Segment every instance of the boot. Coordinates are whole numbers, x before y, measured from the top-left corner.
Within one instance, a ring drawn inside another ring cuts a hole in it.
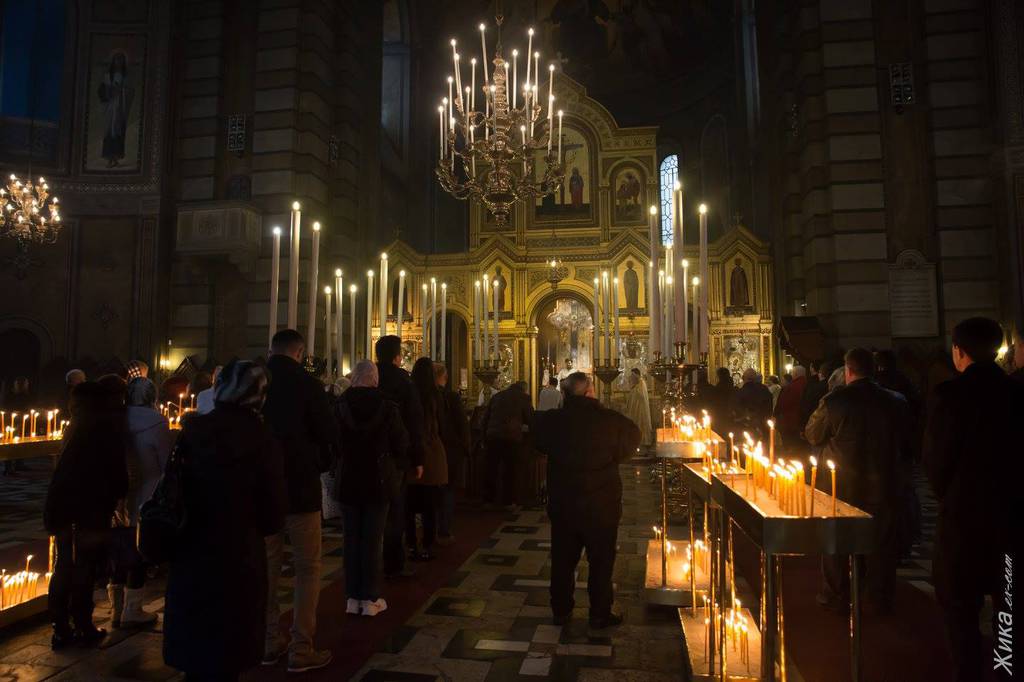
[[[111,608],[111,627],[116,628],[121,627],[122,618],[122,614],[124,607],[124,586],[120,584],[107,584],[107,591],[108,598]]]
[[[136,627],[149,625],[155,622],[158,618],[157,614],[144,611],[142,607],[144,592],[143,588],[131,589],[133,588],[125,588],[124,610],[121,619],[121,623],[126,627]]]

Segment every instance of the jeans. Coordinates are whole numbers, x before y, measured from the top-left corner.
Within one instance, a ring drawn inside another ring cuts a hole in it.
[[[383,554],[384,572],[391,575],[400,573],[405,567],[406,558],[404,541],[405,527],[405,502],[407,486],[403,476],[401,484],[389,487],[390,497],[388,504],[387,519],[384,532],[384,541]]]
[[[440,495],[440,502],[438,510],[437,532],[440,536],[447,537],[452,537],[452,525],[454,516],[455,498],[455,490],[453,485],[450,483],[441,486]]]
[[[356,505],[342,504],[342,514],[344,525],[344,563],[346,594],[349,599],[376,601],[381,595],[380,578],[384,530],[388,512],[388,506],[386,502],[381,503]]]
[[[441,486],[411,485],[408,489],[406,515],[406,536],[409,547],[416,548],[416,528],[415,517],[417,513],[421,513],[423,530],[422,539],[422,548],[429,551],[435,543],[437,532],[437,510],[440,500]]]
[[[320,589],[321,555],[321,513],[317,512],[286,515],[284,531],[265,538],[268,567],[268,590],[266,632],[267,651],[273,649],[278,639],[279,619],[280,615],[277,593],[277,588],[281,573],[285,538],[286,533],[292,547],[294,571],[293,615],[289,653],[305,653],[312,650],[316,626],[316,615]]]
[[[108,530],[79,530],[65,529],[56,535],[56,553],[54,571],[49,585],[48,602],[50,617],[55,629],[59,631],[69,631],[69,620],[73,620],[76,629],[87,630],[93,626],[92,618],[94,607],[92,596],[97,567],[104,557],[109,540]]]
[[[590,605],[590,621],[598,621],[610,615],[613,601],[612,577],[616,555],[617,525],[595,524],[592,519],[552,521],[551,534],[551,556],[552,560],[550,586],[551,608],[556,617],[568,616],[574,607],[575,573],[583,549],[585,549],[589,566],[587,587]]]

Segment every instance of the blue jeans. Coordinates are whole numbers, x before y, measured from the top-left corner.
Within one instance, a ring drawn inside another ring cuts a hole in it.
[[[451,537],[455,503],[455,491],[453,485],[451,483],[441,486],[439,510],[438,511],[438,534],[443,537]]]
[[[342,514],[344,525],[344,558],[345,580],[347,598],[352,599],[373,601],[380,597],[380,580],[384,530],[388,514],[388,502],[358,505],[342,504]]]

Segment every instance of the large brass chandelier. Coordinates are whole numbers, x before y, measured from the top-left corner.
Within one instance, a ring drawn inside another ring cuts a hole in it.
[[[511,63],[504,58],[501,42],[502,16],[499,9],[496,19],[498,33],[494,59],[488,59],[485,24],[480,24],[482,86],[479,94],[484,105],[482,112],[477,106],[478,87],[475,58],[470,59],[469,85],[464,85],[460,56],[455,38],[451,39],[454,74],[447,77],[448,93],[438,108],[440,144],[436,174],[443,189],[459,199],[478,199],[491,213],[499,225],[506,225],[512,204],[533,200],[557,192],[564,179],[564,161],[562,157],[562,110],[556,110],[553,92],[554,64],[548,67],[548,93],[542,102],[538,87],[540,54],[532,49],[534,30],[528,30],[528,49],[525,55],[525,77],[520,88],[518,50],[511,50]]]
[[[38,183],[33,183],[29,177],[23,182],[11,173],[5,187],[0,187],[0,236],[12,237],[22,244],[32,243],[51,244],[55,242],[60,232],[61,222],[58,198],[50,195],[49,186],[43,177],[39,178]]]

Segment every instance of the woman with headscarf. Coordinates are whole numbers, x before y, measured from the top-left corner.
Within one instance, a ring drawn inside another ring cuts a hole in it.
[[[280,531],[284,522],[286,499],[282,454],[260,416],[269,380],[267,372],[252,362],[234,361],[223,368],[215,388],[215,409],[207,414],[195,415],[184,422],[174,457],[179,457],[185,521],[171,558],[166,597],[163,652],[166,663],[186,673],[186,679],[230,680],[262,660],[266,628],[267,566],[264,537]]]
[[[645,446],[651,445],[653,441],[653,430],[650,412],[649,398],[646,384],[639,369],[633,368],[628,375],[629,391],[626,397],[625,415],[638,426],[641,433],[641,444]]]
[[[129,482],[126,498],[122,500],[114,514],[111,563],[113,568],[107,589],[112,611],[111,620],[114,627],[147,625],[157,620],[157,614],[145,612],[142,608],[146,571],[146,567],[136,545],[136,529],[140,508],[152,495],[165,468],[173,443],[167,419],[156,408],[156,387],[149,378],[137,377],[128,381],[126,397],[126,421],[127,437],[126,460]]]
[[[448,482],[447,454],[440,436],[441,430],[440,423],[444,410],[442,396],[435,382],[433,361],[427,357],[421,357],[414,365],[411,378],[423,409],[422,449],[424,454],[422,478],[409,480],[406,514],[406,537],[411,558],[415,560],[427,561],[432,559],[437,530],[437,512],[441,502],[441,487]],[[418,549],[415,517],[418,512],[422,517],[422,534],[421,545]]]
[[[109,539],[111,519],[118,501],[124,497],[128,487],[128,477],[125,460],[124,412],[119,403],[120,396],[97,382],[84,381],[72,390],[70,401],[71,424],[65,432],[62,448],[46,497],[43,520],[46,531],[55,537],[56,561],[49,589],[49,609],[54,631],[51,642],[54,651],[74,642],[88,645],[98,643],[106,634],[104,630],[96,628],[92,621],[94,605],[92,595],[97,567],[104,558]]]
[[[408,436],[396,404],[386,399],[378,389],[379,378],[376,365],[368,360],[361,360],[352,371],[350,387],[341,395],[335,410],[341,433],[341,454],[334,479],[333,498],[341,504],[344,523],[345,584],[347,597],[346,613],[374,616],[388,608],[381,595],[380,578],[384,529],[388,513],[388,502],[399,490],[403,473],[396,463],[396,458],[403,458],[409,444]]]

